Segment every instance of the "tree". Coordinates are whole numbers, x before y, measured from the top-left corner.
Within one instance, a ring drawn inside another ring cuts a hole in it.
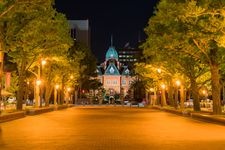
[[[73,47],[70,48],[69,53],[69,59],[71,59],[71,61],[78,61],[74,67],[78,67],[79,76],[77,79],[78,84],[79,86],[79,90],[86,89],[93,89],[90,87],[94,85],[91,85],[93,78],[97,76],[96,71],[97,66],[96,65],[96,59],[89,48],[85,45],[83,43],[75,42],[73,46]]]
[[[22,102],[24,89],[25,85],[26,73],[29,70],[36,69],[40,66],[40,62],[42,58],[50,57],[54,57],[62,55],[65,55],[72,42],[69,33],[69,26],[65,16],[55,11],[52,6],[53,5],[52,0],[46,1],[37,0],[33,0],[32,3],[29,1],[24,1],[24,3],[21,2],[18,6],[14,7],[14,10],[10,13],[10,17],[6,23],[6,40],[9,50],[8,54],[13,58],[12,61],[17,64],[17,68],[19,77],[19,89],[17,93],[17,109],[20,110],[22,109]]]
[[[190,58],[194,61],[205,65],[210,68],[212,84],[212,92],[214,104],[213,109],[214,114],[221,114],[220,99],[219,70],[222,59],[224,54],[223,51],[223,43],[224,33],[223,35],[224,25],[223,12],[224,2],[222,1],[190,1],[192,0],[185,1],[171,0],[173,1],[163,0],[158,4],[156,14],[149,22],[149,26],[145,29],[149,37],[153,35],[153,37],[149,38],[145,44],[145,47],[159,48],[159,43],[163,44],[163,50],[168,50],[165,52],[176,54],[179,56]],[[158,44],[150,45],[153,43],[152,39]],[[154,28],[150,28],[153,24]],[[153,39],[156,37],[156,40]]]
[[[137,77],[135,80],[133,80],[130,86],[130,87],[129,91],[130,90],[132,89],[134,96],[134,100],[140,102],[142,101],[145,96],[145,85],[144,81]]]

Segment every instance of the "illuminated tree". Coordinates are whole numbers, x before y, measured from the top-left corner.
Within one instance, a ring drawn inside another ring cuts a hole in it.
[[[175,68],[177,72],[179,72],[189,78],[195,102],[194,110],[200,110],[198,96],[198,85],[197,80],[209,70],[211,73],[213,99],[214,103],[214,107],[213,112],[218,115],[221,111],[219,93],[219,85],[218,70],[222,60],[219,54],[223,54],[222,42],[223,36],[223,32],[222,30],[224,25],[223,16],[223,9],[224,2],[220,1],[191,1],[182,1],[174,0],[170,1],[166,0],[161,0],[156,9],[156,15],[149,19],[149,26],[145,30],[148,36],[147,41],[143,44],[144,51],[144,55],[148,57],[156,56],[159,61],[167,61],[164,64],[172,66],[167,70]],[[212,11],[216,11],[217,17]],[[209,79],[204,79],[206,80],[201,82],[205,82]]]
[[[35,71],[40,64],[40,59],[48,57],[55,57],[63,55],[66,55],[66,52],[72,43],[69,33],[69,26],[67,20],[64,15],[56,12],[53,8],[53,0],[35,0],[29,1],[23,0],[25,1],[19,1],[17,5],[12,9],[8,15],[8,19],[5,23],[6,27],[6,38],[8,53],[12,58],[12,62],[16,63],[19,77],[19,88],[17,92],[17,109],[20,110],[22,109],[22,102],[25,84],[26,74],[27,71]]]

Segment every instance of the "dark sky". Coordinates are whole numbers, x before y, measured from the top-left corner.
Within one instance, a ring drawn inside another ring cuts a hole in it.
[[[56,0],[56,9],[60,12],[66,14],[67,18],[71,20],[87,19],[90,21],[91,33],[91,48],[93,52],[100,62],[104,61],[105,54],[107,50],[110,45],[110,39],[113,34],[113,44],[117,50],[117,48],[122,48],[128,41],[132,47],[136,47],[140,36],[142,41],[146,37],[143,31],[147,24],[148,20],[152,14],[154,10],[155,5],[158,0]]]

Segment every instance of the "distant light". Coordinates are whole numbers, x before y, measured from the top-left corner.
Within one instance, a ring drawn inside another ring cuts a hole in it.
[[[55,87],[57,90],[59,87],[58,83]]]
[[[150,91],[153,92],[155,90],[152,88],[150,88]]]
[[[181,85],[181,82],[178,80],[176,80],[176,85],[179,86]]]
[[[159,67],[157,70],[158,73],[161,73],[161,69]]]
[[[70,86],[69,88],[68,86],[67,91],[70,92],[71,90]]]
[[[162,89],[165,89],[166,87],[165,83],[164,85],[163,83],[161,86]]]
[[[48,62],[46,60],[42,60],[41,63],[43,65],[44,65]]]
[[[206,90],[204,90],[201,92],[205,95],[207,93]]]
[[[38,86],[41,85],[41,80],[36,80],[36,83]]]

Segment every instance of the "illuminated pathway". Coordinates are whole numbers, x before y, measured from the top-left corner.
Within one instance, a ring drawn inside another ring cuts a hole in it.
[[[225,149],[225,126],[207,123],[195,120],[156,110],[137,108],[107,107],[86,107],[75,107],[64,110],[52,112],[40,115],[30,116],[10,122],[1,123],[2,133],[0,139],[0,150],[34,150],[38,149],[43,150],[119,150],[156,150],[160,149],[165,150],[169,149],[174,150],[220,150]]]

